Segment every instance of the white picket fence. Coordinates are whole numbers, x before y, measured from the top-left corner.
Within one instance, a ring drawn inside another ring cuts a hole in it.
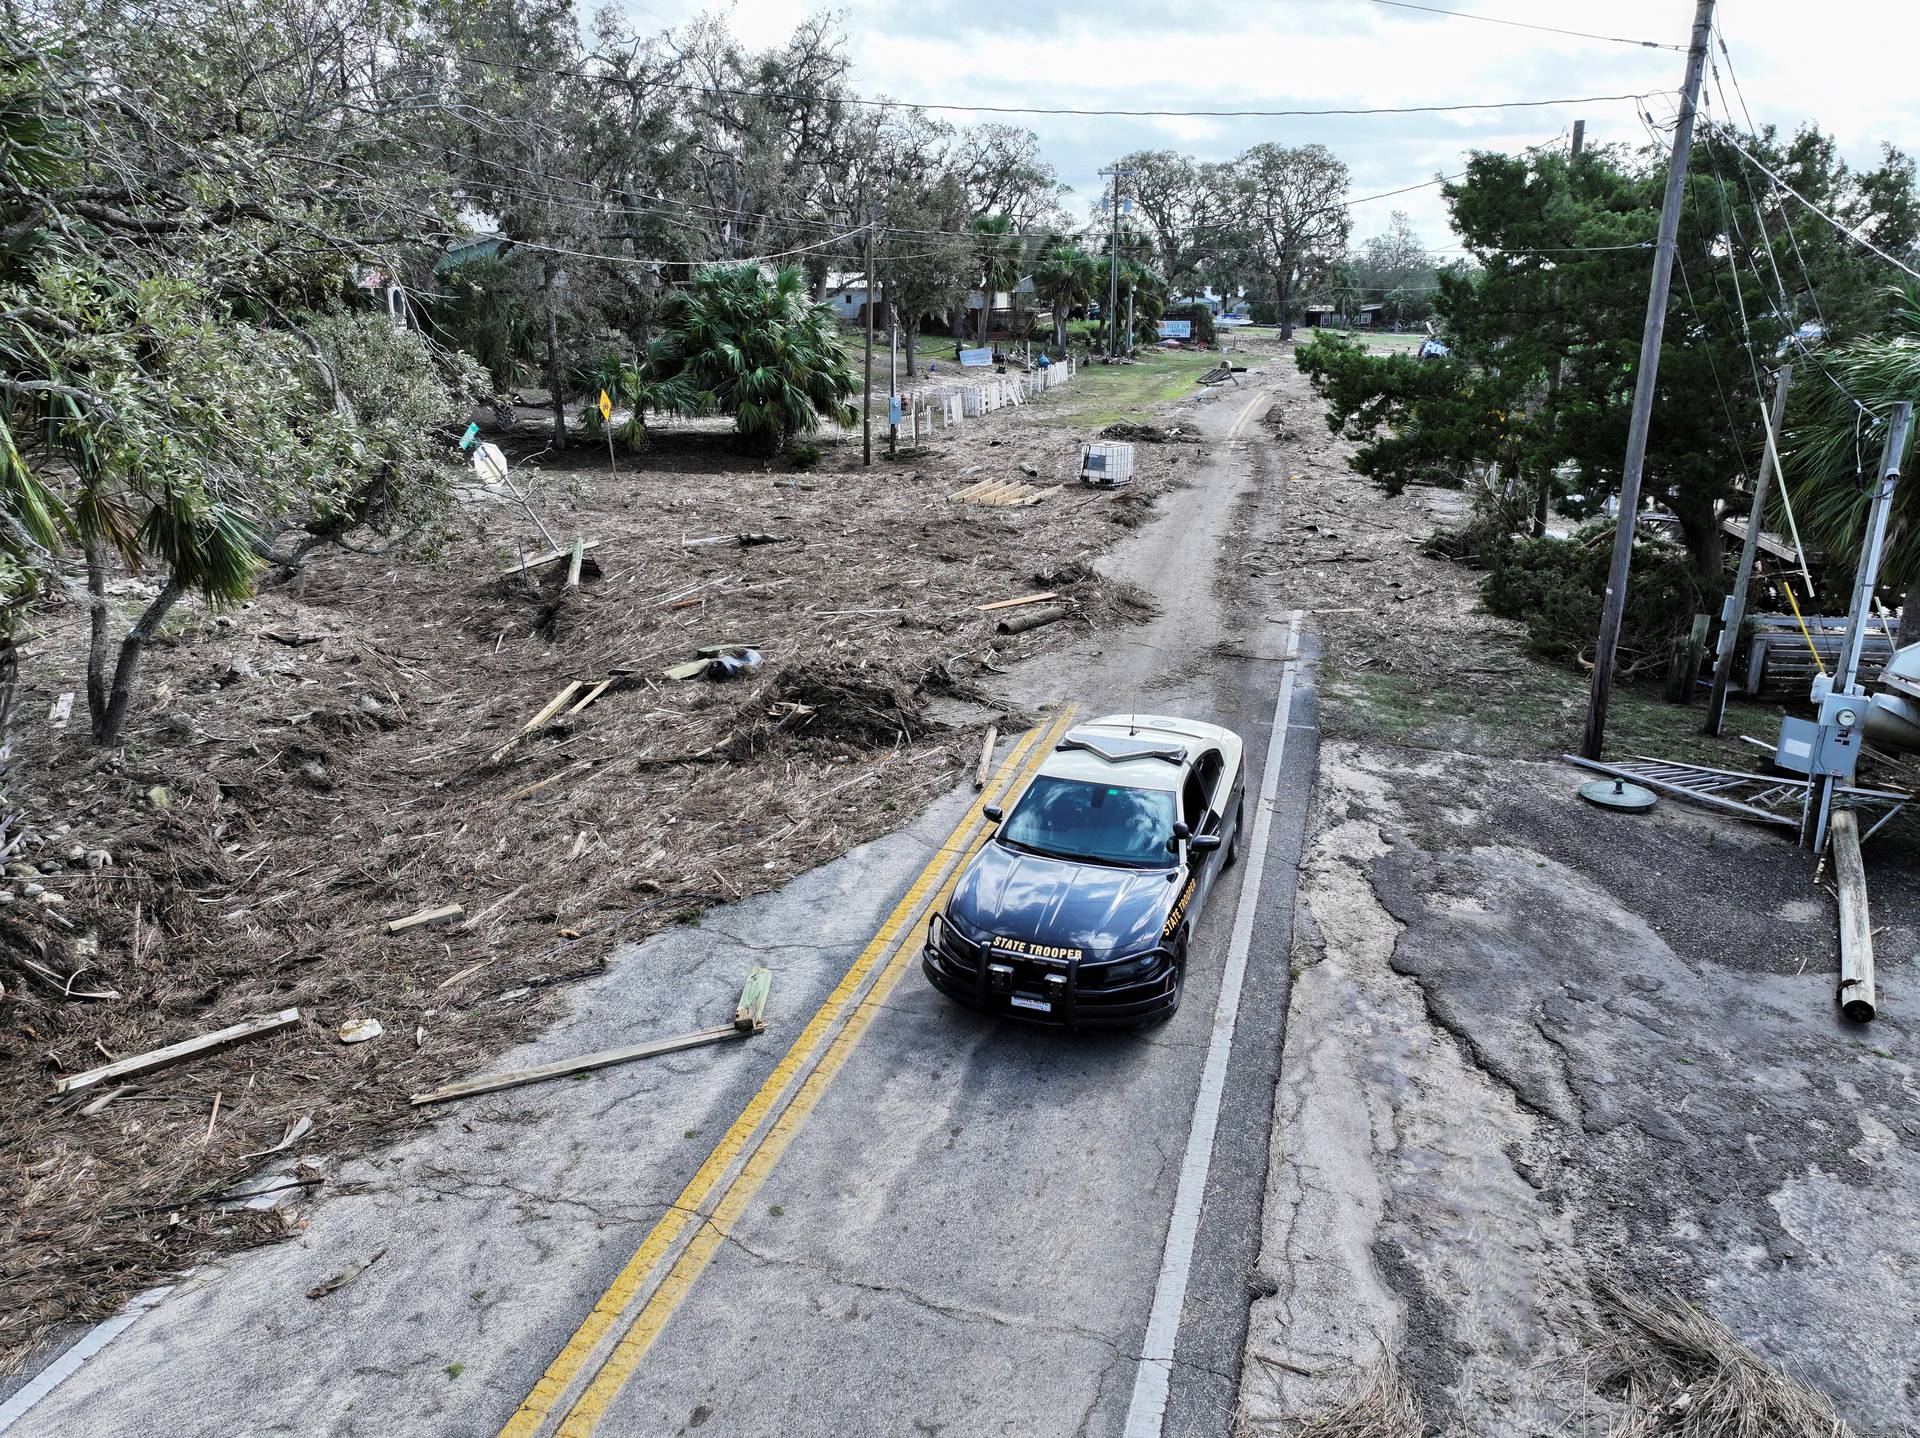
[[[933,436],[937,429],[951,430],[960,427],[966,419],[975,419],[1004,408],[1023,406],[1028,398],[1070,383],[1078,368],[1071,358],[1042,369],[985,377],[980,380],[909,392],[901,397],[900,440],[912,443]]]

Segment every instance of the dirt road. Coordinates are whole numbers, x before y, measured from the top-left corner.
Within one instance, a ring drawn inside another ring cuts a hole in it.
[[[1040,734],[1003,747],[998,785],[1016,785],[1051,724],[1135,706],[1230,724],[1248,741],[1250,793],[1269,792],[1256,843],[1207,909],[1183,1008],[1170,1024],[1139,1034],[1070,1037],[990,1022],[947,1006],[917,976],[917,942],[927,904],[980,828],[970,791],[951,792],[912,825],[790,883],[619,953],[607,976],[578,986],[566,1022],[498,1063],[504,1069],[710,1023],[727,1011],[750,960],[776,970],[769,1032],[754,1041],[478,1100],[437,1130],[339,1172],[300,1239],[197,1271],[17,1423],[12,1433],[591,1434],[1220,1433],[1235,1400],[1287,987],[1296,865],[1314,762],[1312,669],[1289,616],[1248,601],[1232,560],[1278,520],[1271,493],[1253,485],[1264,396],[1259,377],[1184,407],[1208,442],[1161,514],[1101,564],[1152,594],[1158,617],[1141,627],[1101,633],[1007,677],[1011,700],[1044,715]]]

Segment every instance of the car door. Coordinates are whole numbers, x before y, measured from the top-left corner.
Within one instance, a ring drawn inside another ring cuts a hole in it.
[[[1224,838],[1219,800],[1220,777],[1224,768],[1224,758],[1218,749],[1208,748],[1195,758],[1183,785],[1181,817],[1194,835],[1211,835]],[[1200,852],[1188,845],[1186,852],[1190,880],[1196,883],[1189,909],[1198,911],[1220,867],[1222,851]]]

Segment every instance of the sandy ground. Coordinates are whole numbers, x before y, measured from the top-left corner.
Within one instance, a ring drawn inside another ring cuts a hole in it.
[[[1484,1434],[1603,1433],[1619,1415],[1616,1396],[1585,1381],[1602,1286],[1698,1304],[1761,1357],[1829,1394],[1859,1432],[1909,1432],[1920,1418],[1920,1134],[1910,1033],[1920,1014],[1912,967],[1916,883],[1902,843],[1869,851],[1885,1006],[1871,1030],[1847,1025],[1834,1010],[1835,912],[1810,858],[1778,837],[1667,801],[1643,819],[1602,813],[1573,796],[1580,774],[1550,757],[1573,737],[1585,685],[1517,658],[1507,627],[1474,612],[1473,575],[1419,556],[1413,544],[1449,513],[1446,495],[1387,500],[1346,470],[1298,376],[1273,414],[1303,543],[1270,559],[1268,583],[1278,600],[1317,608],[1329,650],[1323,709],[1327,735],[1303,872],[1286,1046],[1277,1102],[1257,1300],[1241,1380],[1246,1430],[1273,1434],[1341,1397],[1384,1352],[1399,1361],[1431,1431]],[[1616,718],[1614,752],[1699,753],[1692,715],[1630,697]],[[1756,706],[1736,711],[1736,726],[1765,733],[1771,715]],[[1711,746],[1730,767],[1753,762],[1736,748]]]
[[[469,483],[445,523],[396,550],[315,550],[303,571],[230,613],[183,602],[151,650],[124,743],[103,751],[86,739],[83,606],[49,607],[23,652],[13,792],[28,838],[0,895],[0,1370],[53,1323],[104,1316],[130,1293],[199,1258],[288,1231],[283,1211],[233,1213],[217,1201],[293,1128],[305,1126],[295,1152],[350,1154],[420,1124],[406,1096],[465,1073],[551,1021],[559,988],[603,970],[613,947],[778,885],[896,826],[971,771],[987,721],[1018,727],[978,685],[1045,646],[1148,616],[1141,596],[1099,578],[1090,560],[1137,524],[1195,453],[1189,443],[1140,444],[1136,484],[1119,494],[1078,489],[1079,418],[1119,370],[936,434],[896,460],[861,468],[858,435],[826,437],[817,470],[733,456],[722,425],[670,426],[617,470],[591,445],[553,454],[531,424],[503,440],[543,522],[559,542],[591,538],[580,588],[566,589],[564,562],[525,580],[500,573],[545,544],[526,511],[503,492]],[[48,1104],[53,1078],[296,1005],[303,1025],[134,1087],[96,1114],[78,1111],[111,1086]],[[756,645],[761,664],[733,682],[672,681],[663,672],[714,643]],[[1048,590],[1066,617],[1023,635],[997,632],[1009,614],[975,606]],[[1055,490],[1029,508],[983,507],[948,496],[994,477]],[[459,919],[389,938],[384,921],[455,903]],[[129,622],[151,588],[144,576],[115,581],[115,610]],[[568,713],[506,747],[550,699],[577,682]],[[347,1047],[335,1031],[359,1018],[382,1024],[380,1040]],[[79,690],[66,728],[47,721],[58,695]]]

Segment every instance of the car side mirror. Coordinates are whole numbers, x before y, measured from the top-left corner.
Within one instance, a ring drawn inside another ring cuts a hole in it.
[[[1003,820],[1004,811],[1001,806],[994,804],[986,804],[982,806],[982,814],[990,821],[997,824]]]
[[[1195,852],[1211,852],[1217,850],[1221,847],[1221,837],[1215,834],[1193,836],[1189,841],[1189,848]]]
[[[1173,827],[1172,836],[1167,842],[1167,850],[1171,853],[1179,853],[1181,844],[1191,840],[1191,828],[1184,822],[1176,821]]]

